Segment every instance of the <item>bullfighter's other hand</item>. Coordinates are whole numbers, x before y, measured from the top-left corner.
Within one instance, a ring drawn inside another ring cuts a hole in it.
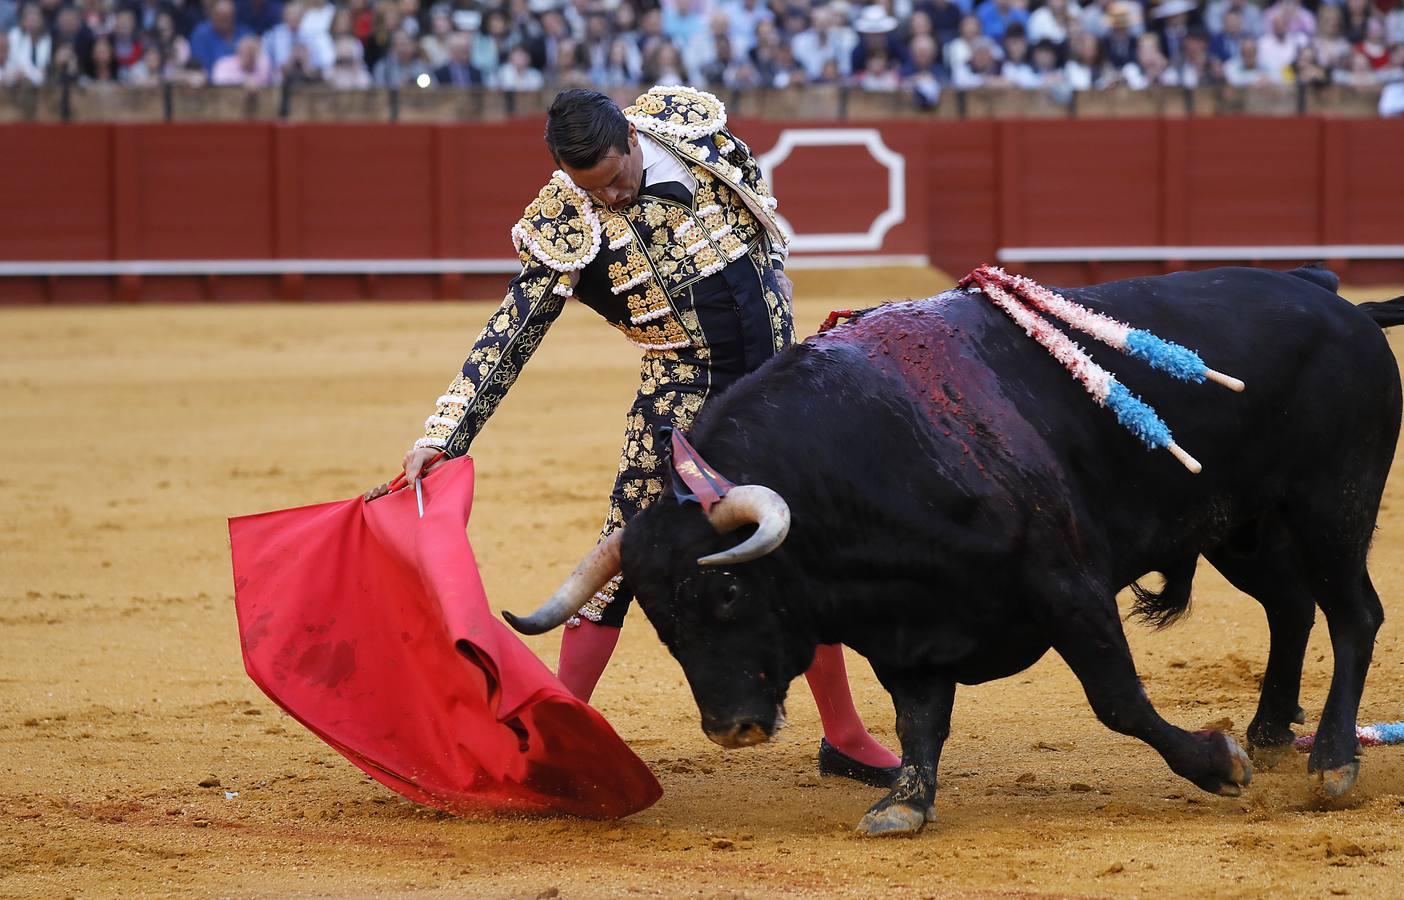
[[[405,482],[411,483],[446,460],[442,457],[433,460],[443,452],[438,448],[427,447],[412,449],[406,453],[403,461],[404,477]],[[363,499],[368,502],[384,495],[389,492],[389,482],[377,486],[368,491],[363,495]]]
[[[777,271],[776,274],[777,283],[786,301],[792,303],[793,299],[794,288],[793,283],[783,271]]]

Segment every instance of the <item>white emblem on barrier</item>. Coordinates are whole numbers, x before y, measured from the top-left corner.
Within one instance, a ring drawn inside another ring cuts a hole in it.
[[[819,234],[800,234],[781,216],[776,215],[792,237],[790,248],[794,251],[835,251],[880,250],[887,232],[905,219],[905,160],[903,156],[887,147],[878,129],[784,129],[775,146],[757,160],[776,197],[781,197],[775,177],[775,169],[798,147],[863,146],[888,173],[888,194],[886,208],[872,222],[865,231]]]

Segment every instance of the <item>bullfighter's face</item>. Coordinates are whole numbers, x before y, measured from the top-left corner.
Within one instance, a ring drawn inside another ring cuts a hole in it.
[[[774,735],[784,723],[783,706],[789,683],[808,666],[816,646],[787,629],[776,560],[767,558],[716,569],[697,565],[698,557],[738,541],[737,535],[718,536],[706,523],[695,505],[664,515],[658,504],[630,523],[623,546],[623,573],[658,635],[682,667],[701,714],[701,727],[710,739],[728,749],[762,743]]]
[[[612,150],[599,159],[594,166],[587,168],[575,168],[562,163],[561,167],[576,185],[590,196],[593,201],[611,210],[619,210],[637,200],[642,183],[643,172],[642,151],[639,146],[637,132],[630,123],[626,147]]]

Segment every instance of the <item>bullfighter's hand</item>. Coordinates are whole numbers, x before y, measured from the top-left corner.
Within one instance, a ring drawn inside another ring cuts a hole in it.
[[[427,462],[442,452],[437,448],[430,447],[413,449],[406,453],[403,461],[404,479],[409,484],[446,460],[441,458],[426,466]],[[368,491],[363,495],[363,499],[368,502],[384,495],[389,492],[389,482],[377,486]]]
[[[783,271],[778,271],[775,273],[778,286],[786,301],[793,304],[793,298],[794,288],[793,283]]]

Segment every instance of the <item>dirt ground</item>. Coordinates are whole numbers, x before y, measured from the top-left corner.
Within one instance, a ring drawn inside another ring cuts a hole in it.
[[[1404,856],[1404,748],[1370,748],[1352,804],[1327,812],[1309,803],[1303,756],[1258,774],[1241,799],[1210,797],[1175,777],[1151,749],[1100,726],[1065,665],[1052,655],[1016,678],[959,691],[952,738],[942,758],[939,822],[914,840],[862,840],[851,829],[880,791],[816,776],[817,714],[802,682],[790,692],[790,727],[771,745],[725,752],[704,738],[681,672],[636,612],[595,702],[657,774],[667,793],[656,806],[622,822],[453,818],[414,805],[374,783],[278,710],[244,675],[235,625],[225,517],[346,497],[390,476],[490,307],[475,303],[21,309],[0,310],[0,786],[0,895],[449,896],[510,897],[628,895],[772,896],[1207,895],[1397,895]],[[471,534],[495,606],[526,610],[551,591],[594,540],[636,376],[636,353],[585,309],[568,310],[474,449],[480,478]],[[1268,637],[1259,607],[1204,568],[1190,620],[1162,634],[1127,625],[1149,693],[1167,719],[1187,727],[1222,726],[1240,739],[1253,710]],[[801,273],[798,323],[808,334],[834,305],[934,293],[949,283],[935,274],[909,271],[844,275]],[[1404,719],[1404,613],[1384,624],[1360,716],[1363,722]],[[1404,592],[1404,479],[1396,478],[1387,496],[1371,568],[1388,610]],[[856,698],[876,734],[893,744],[892,708],[862,660],[849,654]],[[1330,680],[1329,643],[1319,626],[1308,654],[1303,699],[1313,726]],[[531,646],[554,665],[558,636],[548,634]]]

